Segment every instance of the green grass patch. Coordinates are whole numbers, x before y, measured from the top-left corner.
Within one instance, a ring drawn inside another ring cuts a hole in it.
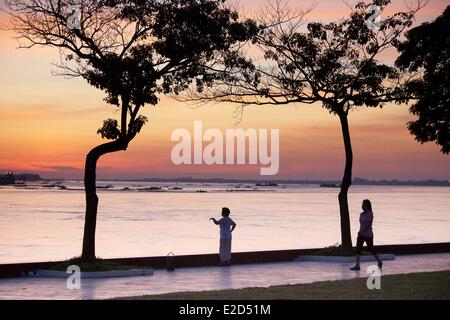
[[[229,290],[173,293],[161,295],[150,295],[121,298],[116,299],[162,300],[258,300],[266,299],[271,300],[307,300],[351,300],[355,299],[360,300],[450,300],[450,270],[445,271],[381,276],[381,290],[369,290],[366,285],[366,278],[359,278],[350,280],[328,281],[306,284],[273,286],[266,288],[249,288]]]
[[[69,266],[73,265],[77,265],[83,273],[84,272],[106,271],[121,270],[127,270],[131,269],[142,268],[142,266],[123,265],[118,263],[108,262],[102,259],[98,258],[94,261],[90,262],[85,262],[79,257],[74,257],[63,262],[59,264],[53,266],[49,268],[51,270],[66,271]]]
[[[340,244],[334,244],[334,245],[327,247],[324,248],[317,252],[316,255],[323,256],[355,256],[356,254],[356,248],[352,248],[350,249],[342,247]],[[371,253],[364,251],[363,250],[362,255],[371,255]]]

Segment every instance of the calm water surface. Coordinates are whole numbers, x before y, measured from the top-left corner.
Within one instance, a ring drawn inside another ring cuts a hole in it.
[[[220,217],[220,207],[227,206],[233,211],[231,216],[238,224],[233,236],[233,251],[240,251],[305,248],[331,245],[340,241],[337,197],[338,189],[322,188],[312,185],[292,185],[273,187],[258,187],[258,191],[252,191],[256,186],[243,184],[239,186],[222,184],[171,184],[132,182],[99,182],[99,186],[113,185],[110,189],[98,190],[100,200],[97,228],[97,255],[103,258],[162,255],[172,252],[176,254],[213,253],[217,251],[219,231],[217,227],[207,220],[211,217]],[[0,187],[0,263],[66,259],[80,254],[84,217],[84,195],[81,182],[64,182],[65,190],[61,190],[57,187],[30,186],[26,188]],[[375,242],[379,244],[418,243],[450,241],[450,187],[409,187],[353,186],[349,195],[353,236],[357,231],[361,200],[368,198],[372,200],[375,218],[374,223]],[[182,190],[154,192],[140,190],[154,186],[170,190],[175,186],[182,187]]]

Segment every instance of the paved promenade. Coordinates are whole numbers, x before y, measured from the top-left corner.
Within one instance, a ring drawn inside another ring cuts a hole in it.
[[[103,279],[82,279],[80,290],[68,290],[64,279],[21,278],[7,279],[0,279],[0,299],[101,299],[124,296],[165,293],[183,291],[194,291],[252,287],[266,287],[274,285],[308,283],[328,280],[351,279],[357,277],[367,277],[366,268],[373,263],[368,262],[361,265],[361,271],[357,273],[349,270],[352,265],[348,263],[314,262],[284,262],[231,266],[233,267],[215,267],[183,268],[170,272],[163,270],[156,270],[153,276]],[[383,274],[396,274],[418,272],[450,270],[450,252],[441,254],[400,255],[393,261],[386,261],[383,270]]]

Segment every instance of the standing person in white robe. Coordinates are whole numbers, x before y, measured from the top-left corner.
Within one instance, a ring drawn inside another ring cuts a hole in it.
[[[232,232],[236,227],[236,223],[229,217],[230,213],[230,209],[226,207],[222,207],[222,217],[219,221],[214,218],[210,218],[215,224],[220,226],[220,263],[219,265],[223,266],[227,266],[231,265],[231,252]]]

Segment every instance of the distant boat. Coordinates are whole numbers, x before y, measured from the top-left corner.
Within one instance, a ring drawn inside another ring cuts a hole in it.
[[[162,187],[157,187],[153,186],[151,187],[144,188],[142,189],[138,189],[138,191],[151,191],[149,192],[156,191],[162,191]]]
[[[320,187],[327,188],[340,188],[340,185],[334,184],[320,184]]]
[[[256,183],[256,186],[278,186],[278,184],[273,182],[264,182],[260,183]]]
[[[172,190],[183,190],[183,187],[181,187],[175,186],[177,187],[173,187]]]
[[[15,177],[13,173],[12,172],[8,172],[4,175],[1,175],[0,178],[0,185],[11,185],[15,184]]]
[[[100,189],[108,189],[113,188],[113,185],[107,185],[105,186],[98,186],[95,188]]]

